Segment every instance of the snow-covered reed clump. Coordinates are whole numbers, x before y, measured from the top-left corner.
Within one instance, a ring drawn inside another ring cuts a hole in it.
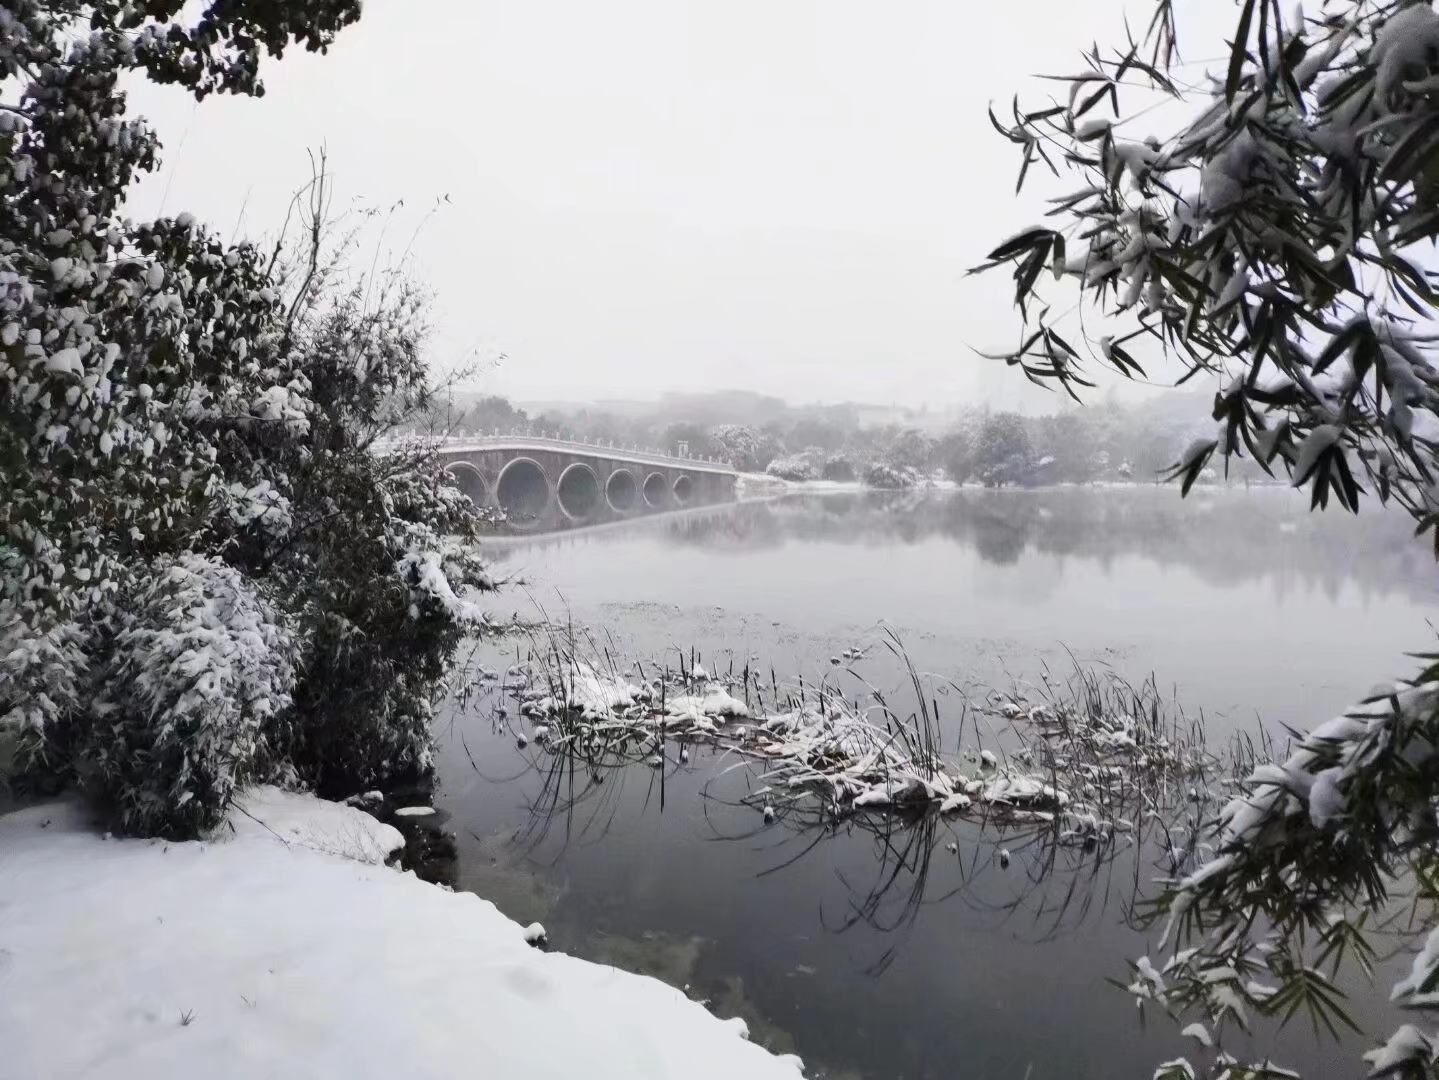
[[[1051,824],[1061,842],[1089,846],[1135,830],[1137,820],[1200,800],[1218,774],[1217,760],[1204,749],[1203,729],[1166,705],[1151,681],[1137,688],[1110,674],[1084,671],[1025,690],[979,692],[926,678],[912,668],[896,640],[886,644],[907,675],[903,709],[865,679],[860,650],[850,650],[821,681],[786,686],[748,666],[712,674],[693,655],[673,667],[621,664],[609,653],[566,631],[552,633],[496,682],[518,706],[509,721],[522,744],[533,740],[545,754],[574,756],[594,769],[630,762],[662,765],[672,741],[686,761],[690,744],[703,743],[737,759],[756,781],[745,801],[773,816],[790,811],[846,814],[883,812],[934,813],[994,822]],[[940,714],[941,696],[953,713]]]

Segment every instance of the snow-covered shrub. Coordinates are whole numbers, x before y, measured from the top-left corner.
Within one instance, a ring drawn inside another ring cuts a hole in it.
[[[288,487],[294,536],[287,540],[238,543],[230,555],[251,572],[272,579],[294,617],[306,649],[285,756],[302,779],[326,793],[343,794],[422,776],[432,763],[430,722],[445,688],[450,660],[466,636],[484,630],[474,596],[492,587],[474,546],[483,520],[422,442],[375,452],[375,436],[432,408],[434,396],[420,347],[425,331],[423,294],[402,275],[385,276],[370,287],[364,278],[349,279],[344,248],[314,257],[321,268],[296,306],[288,332],[295,365],[308,391],[307,429],[287,442],[259,445],[247,439],[224,449],[219,460],[231,471],[262,472]]]
[[[359,0],[304,0],[288,4],[76,3],[19,0],[0,11],[0,119],[0,197],[0,596],[0,714],[26,726],[20,762],[33,773],[71,779],[103,797],[127,831],[190,836],[214,823],[234,784],[254,770],[285,769],[332,790],[426,767],[430,718],[456,647],[476,626],[472,592],[490,586],[471,547],[480,520],[420,446],[380,456],[376,438],[430,407],[432,392],[422,354],[424,296],[400,276],[355,277],[323,240],[327,190],[323,169],[309,188],[304,247],[276,263],[248,245],[227,245],[188,215],[136,224],[121,214],[131,181],[159,167],[157,136],[127,114],[122,86],[139,74],[195,93],[259,94],[258,59],[296,42],[319,51],[360,14]]]
[[[65,736],[82,705],[88,701],[89,663],[85,632],[77,622],[68,619],[34,626],[15,608],[0,604],[0,737],[12,740],[19,771],[32,779],[31,787],[52,791],[56,784],[56,768],[64,756],[51,751]]]
[[[871,488],[890,490],[898,490],[914,486],[915,478],[911,472],[884,462],[874,462],[865,468],[863,476],[864,483]]]
[[[87,659],[82,644],[82,633],[74,622],[60,622],[45,628],[37,628],[26,622],[15,608],[0,606],[0,725],[17,730],[41,730],[60,722],[76,708],[86,676]]]
[[[339,491],[353,485],[354,497],[343,500],[344,513],[314,528],[283,571],[306,642],[306,663],[295,694],[297,716],[285,754],[301,777],[324,793],[342,794],[421,777],[431,766],[431,719],[444,693],[450,660],[468,635],[484,632],[485,624],[474,598],[492,587],[473,542],[478,525],[472,504],[433,463],[365,454],[345,458],[346,466],[328,477]]]
[[[728,424],[717,426],[709,431],[709,440],[717,456],[738,471],[747,472],[755,471],[769,463],[760,461],[761,435],[753,428],[741,425]]]
[[[812,460],[806,456],[799,455],[790,457],[778,458],[770,462],[765,471],[769,475],[785,480],[799,482],[810,481],[818,478],[819,472]]]
[[[975,442],[972,465],[973,473],[988,487],[1022,483],[1028,476],[1033,466],[1033,453],[1023,419],[1014,413],[995,413],[985,418]]]
[[[849,483],[856,481],[857,475],[854,465],[850,459],[843,455],[832,455],[825,460],[821,470],[821,478],[828,481]]]
[[[1303,736],[1284,759],[1259,763],[1207,825],[1199,840],[1208,854],[1167,883],[1155,909],[1163,921],[1160,957],[1139,959],[1133,993],[1176,1015],[1208,1024],[1209,1045],[1218,1046],[1233,1027],[1247,1028],[1246,1011],[1262,1015],[1304,1007],[1329,1024],[1348,1020],[1348,1005],[1333,983],[1343,961],[1354,960],[1370,977],[1377,955],[1367,927],[1374,914],[1412,905],[1412,916],[1390,928],[1417,937],[1435,922],[1439,858],[1433,795],[1439,788],[1439,663],[1431,662],[1411,680],[1377,688],[1368,699]],[[1365,1055],[1374,1068],[1368,1075],[1428,1080],[1433,1074],[1430,1046],[1407,1025],[1392,1036],[1385,1048]],[[1439,931],[1432,930],[1389,997],[1406,1009],[1433,1009],[1439,1001]]]
[[[289,714],[298,644],[272,605],[259,596],[241,573],[215,560],[189,553],[156,566],[146,582],[116,613],[117,626],[96,674],[97,697],[76,738],[75,758],[78,782],[106,808],[115,824],[126,832],[186,839],[211,829],[220,823],[238,784],[267,776],[278,766],[270,745]]]

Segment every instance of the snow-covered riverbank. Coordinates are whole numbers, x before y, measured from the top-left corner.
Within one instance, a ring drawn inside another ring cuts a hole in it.
[[[261,788],[250,795],[219,840],[191,843],[105,839],[81,803],[66,801],[31,807],[0,818],[0,1078],[247,1078],[279,1076],[365,1078],[485,1076],[488,1080],[649,1078],[797,1080],[799,1060],[777,1057],[744,1039],[741,1021],[722,1021],[675,989],[655,980],[530,947],[524,930],[477,896],[446,891],[383,865],[400,834],[355,809]]]

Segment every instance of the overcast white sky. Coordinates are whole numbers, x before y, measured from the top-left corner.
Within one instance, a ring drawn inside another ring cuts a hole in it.
[[[1009,406],[1028,396],[1017,373],[974,356],[968,347],[1010,344],[1018,332],[1006,277],[966,278],[964,271],[1035,212],[1012,195],[1017,159],[987,124],[986,105],[1045,91],[1030,74],[1078,70],[1079,49],[1123,34],[1120,0],[722,0],[366,0],[364,16],[325,58],[296,53],[266,68],[267,98],[194,102],[145,85],[132,102],[159,127],[167,165],[134,196],[136,215],[191,210],[229,234],[244,207],[243,234],[257,238],[276,231],[292,192],[308,178],[307,148],[326,145],[341,203],[408,204],[384,243],[403,250],[426,207],[450,197],[413,243],[415,271],[436,290],[434,362],[448,366],[477,348],[509,356],[481,385],[521,399],[651,398],[661,391],[743,387],[800,401],[849,399],[935,405],[985,398]],[[1215,31],[1234,17],[1230,3],[1193,0],[1212,12]],[[1148,17],[1148,0],[1127,4],[1136,23]]]

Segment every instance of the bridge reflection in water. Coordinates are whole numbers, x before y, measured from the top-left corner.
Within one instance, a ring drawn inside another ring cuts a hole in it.
[[[609,522],[669,510],[733,501],[737,474],[726,463],[612,446],[594,445],[528,436],[496,436],[446,441],[439,449],[440,460],[459,486],[478,506],[500,509],[513,529],[538,531]]]

